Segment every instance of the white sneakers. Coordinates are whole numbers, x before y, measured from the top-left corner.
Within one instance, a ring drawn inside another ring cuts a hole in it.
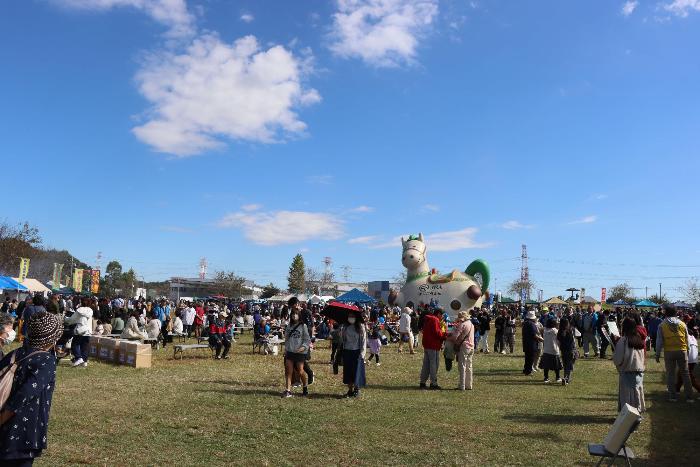
[[[82,358],[79,358],[79,359],[73,362],[72,366],[75,367],[81,366],[84,362],[85,363]]]

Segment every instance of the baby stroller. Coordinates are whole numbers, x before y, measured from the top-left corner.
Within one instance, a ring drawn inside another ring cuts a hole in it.
[[[400,334],[397,329],[393,326],[386,323],[384,327],[385,329],[389,335],[389,340],[391,343],[395,343],[399,341],[400,339]],[[385,345],[384,342],[383,345]]]

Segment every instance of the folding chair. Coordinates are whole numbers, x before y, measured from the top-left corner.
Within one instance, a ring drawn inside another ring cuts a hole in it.
[[[628,404],[625,404],[608,434],[602,444],[588,443],[588,449],[589,455],[600,458],[596,466],[599,467],[605,458],[611,458],[609,466],[613,466],[618,457],[624,458],[628,467],[631,467],[630,459],[636,458],[630,448],[626,446],[626,442],[631,435],[637,428],[641,422],[642,418],[637,410]]]

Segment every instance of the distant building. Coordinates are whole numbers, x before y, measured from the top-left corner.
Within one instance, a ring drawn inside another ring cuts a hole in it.
[[[373,298],[384,303],[388,303],[388,298],[390,290],[390,281],[372,281],[367,283],[367,294]]]
[[[169,282],[170,288],[169,298],[172,300],[178,300],[184,297],[192,298],[197,297],[204,297],[216,294],[216,292],[213,279],[190,278],[172,277]]]

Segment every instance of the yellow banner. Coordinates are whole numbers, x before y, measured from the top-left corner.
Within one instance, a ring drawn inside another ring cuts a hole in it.
[[[54,290],[60,289],[61,276],[63,267],[63,264],[55,263],[54,264],[54,269],[52,277],[53,287]]]
[[[20,258],[20,269],[18,278],[18,282],[22,283],[22,282],[27,278],[28,274],[30,259],[28,258]]]
[[[91,270],[91,293],[96,294],[97,294],[99,290],[100,274],[100,270]]]
[[[82,291],[83,279],[83,269],[76,269],[74,270],[73,279],[73,288],[76,292],[80,292]]]

